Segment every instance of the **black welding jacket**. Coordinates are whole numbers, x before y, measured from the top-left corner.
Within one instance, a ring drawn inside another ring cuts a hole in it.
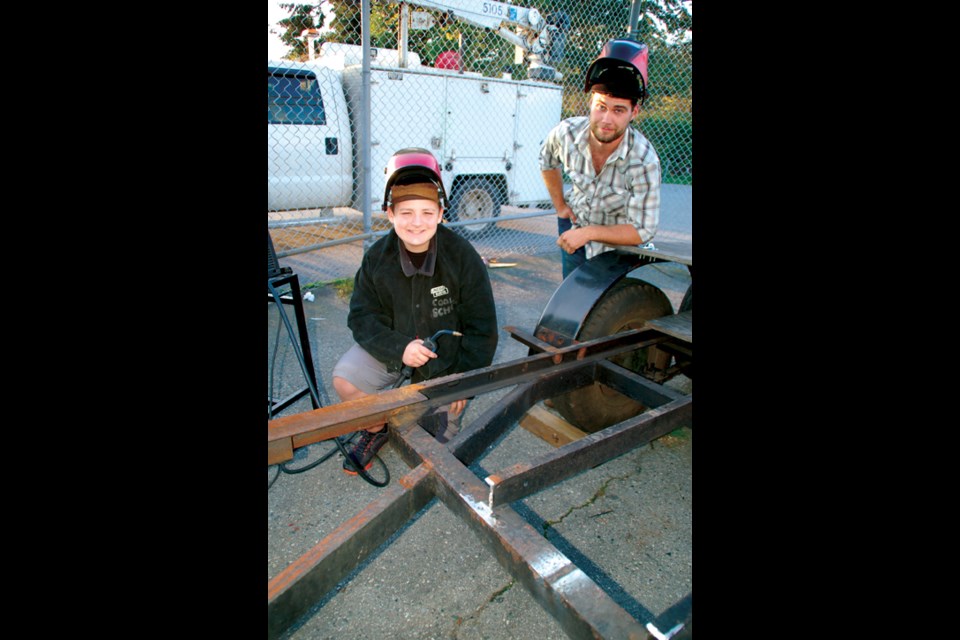
[[[443,225],[439,225],[424,264],[417,270],[409,261],[394,229],[374,243],[365,253],[355,279],[348,317],[348,325],[356,342],[393,372],[401,370],[403,350],[412,339],[430,339],[438,330],[447,329],[461,332],[463,337],[444,334],[437,339],[437,357],[414,371],[413,382],[490,366],[498,344],[498,328],[495,304],[487,269],[478,253],[468,241]]]

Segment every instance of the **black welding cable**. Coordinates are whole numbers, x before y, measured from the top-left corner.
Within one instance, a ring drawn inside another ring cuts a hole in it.
[[[299,348],[295,348],[294,351],[302,372],[307,383],[308,389],[316,406],[322,406],[317,390],[308,372],[303,354]],[[279,312],[291,341],[295,341],[292,327],[276,288],[268,281],[268,288],[273,296]],[[354,469],[359,476],[372,485],[380,487],[387,485],[390,479],[388,467],[376,455],[375,458],[383,469],[386,477],[382,482],[375,479],[363,469],[359,468],[354,464]],[[336,448],[348,459],[352,461],[344,444],[339,438],[333,438]],[[285,470],[283,463],[280,470]],[[330,454],[323,458],[328,459]],[[299,471],[287,472],[295,473]]]
[[[273,477],[273,478],[268,481],[268,490],[270,489],[278,477],[279,477],[281,470],[278,464],[276,473]]]
[[[291,474],[301,473],[314,468],[331,457],[339,451],[339,447],[335,444],[331,450],[315,461],[299,468],[293,468],[289,466],[289,462],[280,463],[281,470],[286,473]],[[345,439],[338,438],[343,445],[351,444],[359,432],[353,432]]]

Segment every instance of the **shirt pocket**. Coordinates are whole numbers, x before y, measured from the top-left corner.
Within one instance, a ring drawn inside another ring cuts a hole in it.
[[[574,207],[584,207],[589,206],[595,187],[592,177],[583,173],[575,172],[567,172],[573,187],[566,195],[567,202]]]
[[[630,191],[622,188],[612,188],[605,191],[600,200],[601,210],[607,219],[616,217],[616,222],[607,222],[607,224],[619,224],[627,221],[627,204],[631,195]]]

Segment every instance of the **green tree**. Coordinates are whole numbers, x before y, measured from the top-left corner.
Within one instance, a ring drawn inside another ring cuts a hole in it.
[[[565,35],[564,57],[556,66],[563,75],[563,85],[576,103],[585,71],[607,39],[626,36],[632,0],[593,0],[587,3],[582,0],[515,0],[513,4],[536,8],[550,21],[565,15],[571,27]],[[523,77],[524,68],[514,65],[514,47],[490,32],[450,18],[446,13],[432,11],[436,21],[431,29],[409,31],[408,48],[417,53],[424,64],[431,64],[442,51],[458,48],[461,38],[464,43],[464,65],[466,70],[496,74],[508,69],[517,77]],[[290,58],[301,59],[306,57],[305,45],[300,35],[303,29],[324,26],[323,4],[332,16],[326,33],[316,41],[317,45],[322,41],[360,45],[362,41],[361,24],[361,0],[328,0],[309,4],[282,4],[292,15],[279,23],[286,29],[281,40],[292,47]],[[689,59],[692,45],[676,46],[692,28],[692,16],[689,9],[690,2],[681,0],[641,0],[639,21],[632,33],[651,48],[651,58],[662,63],[676,55]],[[400,4],[384,0],[370,0],[370,40],[373,47],[396,49],[399,45],[399,26]],[[672,65],[667,75],[659,73],[651,64],[651,90],[663,90],[669,95],[683,95],[689,91],[689,71]],[[571,104],[571,111],[581,111],[580,105]],[[411,3],[411,10],[424,10]]]
[[[408,40],[408,48],[418,54],[424,64],[430,64],[443,51],[457,48],[458,40],[458,30],[467,25],[446,18],[446,14],[435,14],[436,22],[434,27],[426,30],[410,30]],[[377,47],[395,49],[399,48],[399,34],[400,4],[381,0],[371,0],[370,33],[371,47]],[[327,40],[357,45],[362,44],[362,17],[360,0],[330,0],[329,4],[335,16],[330,25],[332,30]],[[420,10],[413,4],[410,9]]]

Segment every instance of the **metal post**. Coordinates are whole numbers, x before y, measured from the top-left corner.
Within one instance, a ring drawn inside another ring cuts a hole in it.
[[[370,128],[371,124],[370,91],[371,73],[370,68],[370,0],[362,0],[361,5],[362,31],[362,82],[360,124],[361,190],[361,202],[363,217],[364,233],[368,235],[364,242],[364,249],[368,249],[374,240],[369,234],[372,232],[371,207],[371,180],[372,172]]]
[[[410,15],[410,6],[404,1],[400,6],[400,24],[399,47],[399,65],[402,69],[407,67],[409,29]]]
[[[627,27],[627,33],[626,37],[631,40],[638,41],[638,21],[640,14],[640,5],[643,0],[632,0],[629,21]]]

